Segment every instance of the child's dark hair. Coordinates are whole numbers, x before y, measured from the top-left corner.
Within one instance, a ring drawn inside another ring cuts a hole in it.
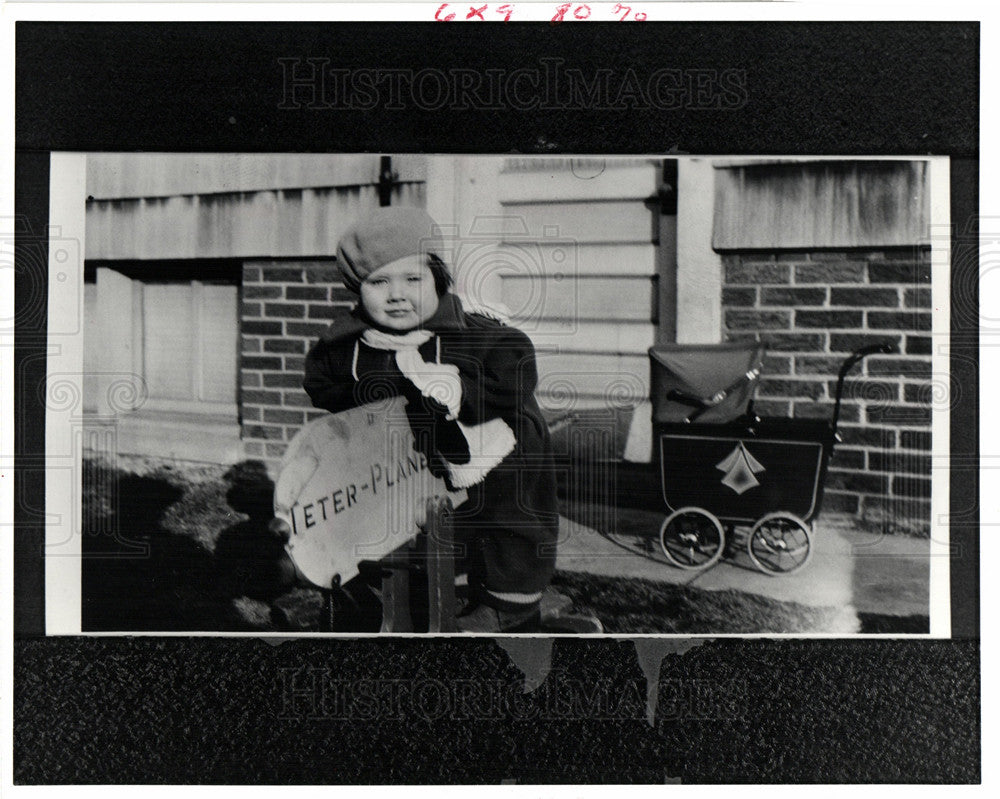
[[[427,264],[432,274],[437,295],[440,297],[447,293],[453,285],[453,279],[447,266],[441,258],[433,253],[429,253]]]

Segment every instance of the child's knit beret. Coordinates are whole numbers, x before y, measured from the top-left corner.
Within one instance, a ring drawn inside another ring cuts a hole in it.
[[[430,216],[421,209],[404,207],[388,207],[375,210],[356,223],[344,233],[338,244],[337,259],[346,287],[359,294],[362,281],[369,275],[381,267],[407,256],[434,253],[441,253],[443,245],[438,226]]]

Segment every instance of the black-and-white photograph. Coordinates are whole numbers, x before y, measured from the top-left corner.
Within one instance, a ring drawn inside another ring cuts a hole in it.
[[[980,164],[980,86],[995,51],[976,21],[887,21],[876,7],[814,9],[794,4],[420,3],[156,6],[147,16],[119,4],[8,4],[3,29],[16,111],[5,123],[16,152],[0,166],[13,195],[0,220],[0,425],[0,525],[8,530],[11,635],[0,650],[13,684],[2,692],[5,787],[152,784],[291,786],[531,785],[575,798],[588,784],[975,783],[982,779],[989,658],[980,638],[980,568],[989,587],[991,497],[989,379],[994,321],[980,308],[997,239],[987,158]]]
[[[932,234],[948,225],[948,159],[89,153],[65,161],[84,218],[83,273],[51,281],[82,297],[82,386],[70,393],[64,375],[47,389],[79,421],[80,481],[80,558],[56,561],[81,570],[79,605],[68,596],[66,622],[84,632],[704,634],[948,634],[947,569],[948,529],[932,523],[932,506],[948,500],[931,454],[947,437],[950,382],[939,362],[948,331],[948,251]]]

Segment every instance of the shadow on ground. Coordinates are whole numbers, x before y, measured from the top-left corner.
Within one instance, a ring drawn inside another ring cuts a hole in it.
[[[91,460],[84,464],[82,568],[82,630],[88,631],[245,631],[274,629],[266,601],[274,592],[274,579],[266,571],[275,558],[274,542],[266,533],[272,490],[262,464],[248,462],[206,479],[194,480],[166,466],[143,474],[128,473]],[[267,519],[263,519],[261,507],[266,507]]]
[[[322,600],[319,590],[293,586],[294,570],[281,542],[270,530],[274,485],[261,461],[245,461],[231,467],[139,466],[141,473],[123,470],[97,460],[85,460],[83,484],[82,605],[81,629],[85,632],[297,632],[318,630]],[[351,596],[352,613],[338,616],[336,632],[370,632],[378,630],[382,613],[373,594],[359,577],[344,587]]]
[[[287,573],[282,544],[268,531],[273,487],[261,462],[246,461],[233,467],[174,468],[164,465],[134,473],[89,460],[84,463],[82,594],[82,629],[86,632],[225,632],[302,631],[319,629],[320,593],[313,589],[287,590]],[[553,585],[572,599],[577,611],[596,614],[608,633],[727,633],[806,632],[824,628],[826,609],[775,600],[738,591],[714,591],[635,578],[622,579],[575,572],[558,572]],[[630,534],[613,537],[622,547],[656,561],[657,546],[642,547],[658,533],[650,512],[631,507],[622,491],[614,514],[619,526]],[[859,613],[862,633],[926,633],[927,617]],[[370,590],[347,585],[365,614],[343,632],[378,631],[380,610]],[[563,514],[600,530],[600,512],[562,497]]]

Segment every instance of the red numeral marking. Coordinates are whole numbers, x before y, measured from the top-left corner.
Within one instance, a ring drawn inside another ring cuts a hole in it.
[[[626,21],[632,12],[631,8],[620,3],[616,3],[612,10],[612,14],[621,14],[619,21]],[[637,11],[632,16],[633,21],[644,21],[648,18],[646,13]]]
[[[435,14],[433,18],[437,21],[453,21],[455,17],[454,13],[449,14],[445,17],[442,18],[440,15],[442,11],[448,7],[447,3],[440,5]]]
[[[557,7],[555,16],[550,20],[550,24],[557,24],[562,22],[573,5],[572,3],[563,3]],[[591,10],[589,6],[584,4],[576,5],[572,15],[579,20],[585,20],[591,16]]]
[[[631,12],[631,8],[618,3],[612,8],[612,14],[622,14],[620,21],[624,21],[628,16]]]

